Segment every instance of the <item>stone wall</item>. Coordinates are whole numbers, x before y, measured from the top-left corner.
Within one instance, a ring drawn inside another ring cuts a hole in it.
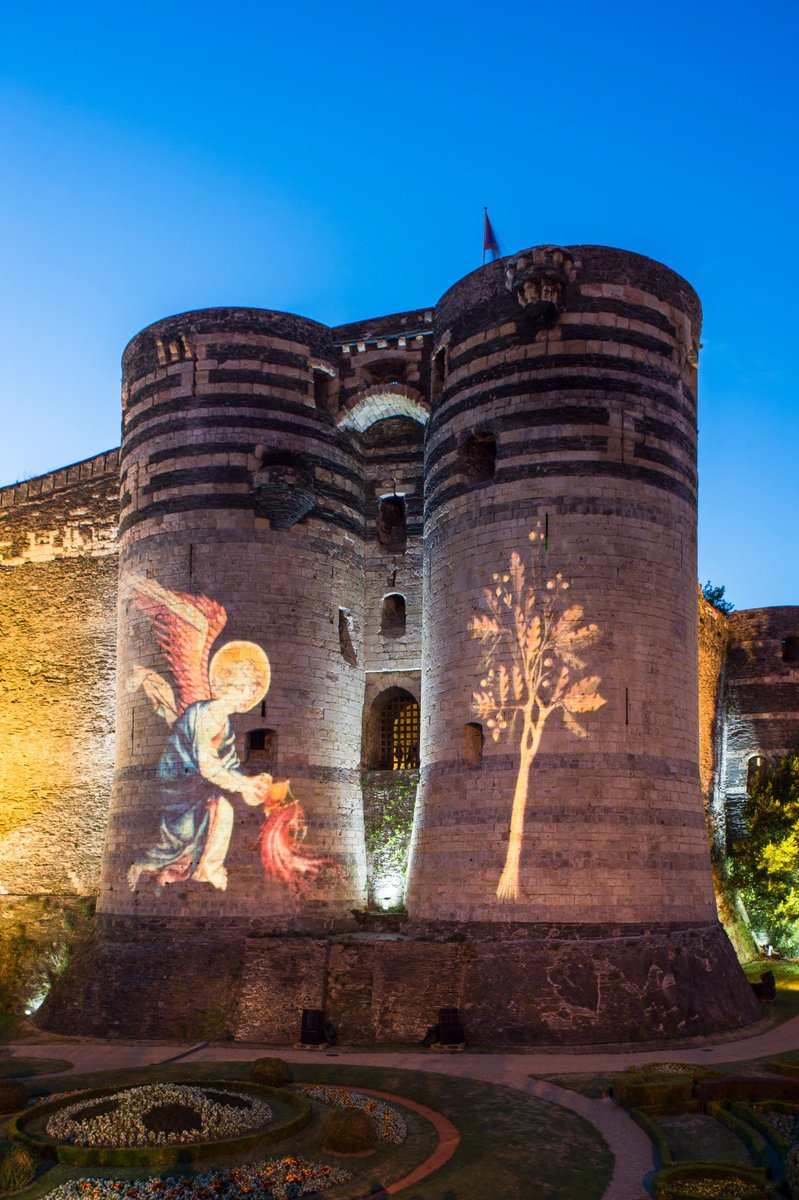
[[[723,697],[730,629],[727,616],[704,600],[700,589],[698,602],[699,670],[699,773],[708,826],[708,838],[718,854],[723,853],[725,844],[725,814],[719,786],[720,762],[724,737],[723,718]]]
[[[724,705],[724,740],[719,784],[720,800],[725,807],[728,841],[746,834],[741,812],[747,796],[747,777],[751,760],[759,756],[772,763],[799,744],[799,606],[783,606],[734,612],[730,616],[730,644]]]
[[[108,808],[113,758],[117,572],[116,531],[118,504],[117,455],[116,451],[0,491],[0,828],[0,890],[11,896],[47,893],[96,895]]]

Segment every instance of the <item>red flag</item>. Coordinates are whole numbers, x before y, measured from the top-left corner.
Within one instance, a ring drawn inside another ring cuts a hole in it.
[[[500,255],[500,251],[499,244],[488,217],[487,208],[484,207],[484,233],[483,256],[483,264],[485,264],[486,253],[490,250],[492,254],[492,261],[497,259]]]

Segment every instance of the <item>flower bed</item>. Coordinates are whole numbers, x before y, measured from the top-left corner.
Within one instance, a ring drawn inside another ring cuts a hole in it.
[[[262,1099],[229,1089],[162,1083],[122,1089],[102,1098],[84,1098],[57,1111],[47,1120],[46,1133],[51,1139],[77,1146],[96,1147],[123,1147],[164,1145],[230,1138],[265,1126],[272,1121],[272,1111]]]
[[[190,1179],[149,1179],[130,1181],[84,1178],[60,1185],[46,1195],[45,1200],[290,1200],[348,1182],[352,1177],[348,1171],[294,1156],[290,1156],[220,1171],[211,1171]]]
[[[306,1085],[299,1089],[302,1094],[309,1098],[330,1106],[340,1108],[357,1108],[367,1113],[374,1123],[377,1135],[381,1140],[397,1145],[403,1144],[407,1136],[407,1126],[405,1120],[397,1111],[378,1099],[346,1088],[323,1085]]]
[[[106,1102],[115,1101],[138,1089],[104,1088],[84,1093],[79,1101],[52,1101],[29,1109],[11,1120],[8,1127],[11,1138],[21,1141],[42,1157],[54,1159],[72,1166],[136,1167],[157,1171],[173,1165],[261,1150],[297,1133],[307,1125],[311,1117],[311,1103],[301,1095],[256,1084],[223,1082],[204,1085],[186,1084],[153,1084],[149,1090],[164,1098],[164,1089],[179,1087],[198,1090],[208,1099],[208,1094],[234,1096],[242,1103],[257,1100],[269,1108],[272,1103],[284,1113],[289,1110],[288,1117],[231,1135],[219,1132],[218,1123],[215,1135],[207,1137],[201,1127],[189,1128],[199,1118],[194,1108],[180,1101],[154,1102],[153,1107],[160,1108],[155,1135],[136,1145],[125,1139],[127,1123],[115,1144],[76,1144],[51,1137],[46,1130],[64,1112],[71,1119],[87,1109],[96,1111],[82,1123],[88,1128],[94,1120],[102,1122],[118,1113],[105,1110]],[[227,1126],[240,1120],[236,1115],[254,1111],[225,1104],[221,1107],[229,1111],[222,1119]],[[168,1140],[169,1129],[178,1136]]]
[[[656,1200],[773,1200],[775,1192],[762,1171],[724,1164],[693,1162],[672,1165],[658,1171],[653,1179],[653,1193]]]

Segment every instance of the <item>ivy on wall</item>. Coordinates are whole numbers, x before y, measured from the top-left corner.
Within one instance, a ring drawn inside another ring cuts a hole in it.
[[[91,934],[95,903],[93,898],[43,896],[5,897],[0,901],[0,1035],[9,1034],[18,1020],[34,1013],[67,965],[74,945]]]
[[[368,907],[389,910],[401,909],[404,903],[404,891],[419,776],[419,770],[376,771],[363,771],[361,779],[363,800],[367,865]]]

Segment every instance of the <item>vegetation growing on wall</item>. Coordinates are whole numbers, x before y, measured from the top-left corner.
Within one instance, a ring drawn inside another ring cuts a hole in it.
[[[799,952],[799,746],[772,768],[752,781],[750,795],[743,810],[748,830],[747,837],[734,846],[731,861],[731,879],[741,894],[755,932],[763,934],[783,954],[794,956]]]
[[[419,774],[418,770],[370,771],[362,773],[362,784],[367,862],[367,883],[370,908],[393,910],[402,908]]]
[[[725,598],[726,587],[714,585],[708,580],[702,588],[702,594],[705,600],[722,613],[728,614],[734,610],[735,606],[732,602]]]
[[[34,1013],[68,963],[73,947],[89,936],[94,912],[94,900],[90,898],[65,898],[46,895],[18,898],[3,898],[0,902],[0,1036],[8,1035],[19,1020]]]

